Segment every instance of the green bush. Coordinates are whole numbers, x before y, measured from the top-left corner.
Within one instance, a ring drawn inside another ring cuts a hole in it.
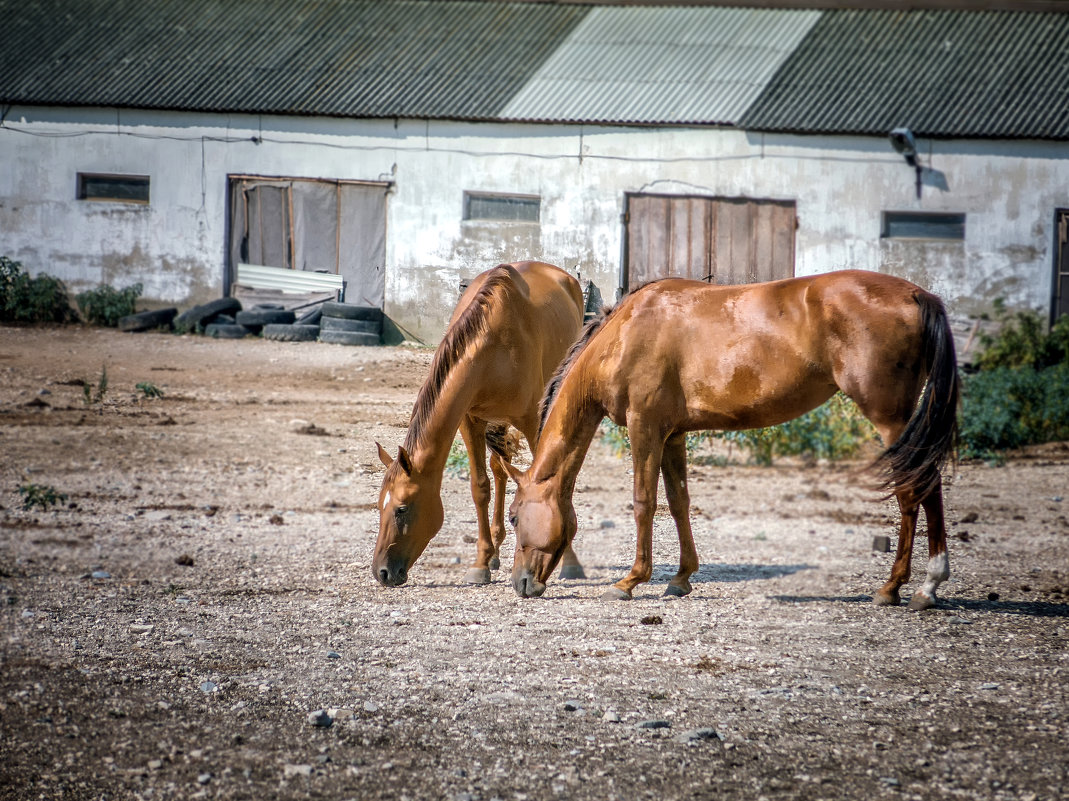
[[[960,420],[961,457],[993,459],[998,452],[1038,443],[1069,439],[1069,361],[1043,370],[1037,370],[1030,367],[1001,367],[966,376],[963,382],[963,399]]]
[[[693,456],[693,452],[701,443],[711,440],[726,441],[749,453],[751,461],[763,465],[771,465],[776,457],[789,456],[802,456],[815,459],[837,460],[854,455],[864,443],[875,438],[875,431],[854,403],[842,393],[838,393],[826,403],[804,415],[780,425],[748,430],[696,432],[687,436],[688,455]],[[631,451],[626,429],[605,421],[602,426],[601,441],[609,446],[616,455],[623,455]]]
[[[22,271],[21,263],[0,255],[0,322],[32,323],[37,322],[63,323],[72,320],[74,316],[64,284],[54,277],[43,275],[32,278]]]
[[[996,334],[980,334],[981,351],[976,358],[975,365],[979,370],[1028,367],[1043,369],[1069,360],[1069,315],[1064,315],[1057,320],[1047,333],[1041,315],[1033,311],[1006,312],[1000,299],[995,304],[996,316],[1002,325]]]
[[[97,325],[116,327],[120,318],[136,313],[135,304],[143,289],[142,284],[136,283],[130,286],[116,290],[108,284],[104,284],[97,288],[80,293],[75,297],[78,305],[87,322]]]

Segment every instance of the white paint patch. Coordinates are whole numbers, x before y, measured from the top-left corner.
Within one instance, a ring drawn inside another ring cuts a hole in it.
[[[387,491],[384,498],[382,509],[384,512],[390,501],[391,496],[389,491]]]
[[[939,585],[949,577],[949,566],[948,553],[945,551],[929,559],[926,579],[920,591],[933,601],[936,597],[936,590]]]

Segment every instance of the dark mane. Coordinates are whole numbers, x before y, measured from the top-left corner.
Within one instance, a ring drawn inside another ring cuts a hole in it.
[[[512,270],[506,265],[500,265],[489,271],[483,284],[457,320],[450,326],[434,354],[428,378],[420,388],[414,405],[404,446],[410,451],[425,443],[424,434],[445,382],[460,359],[473,343],[488,331],[491,306],[496,296],[510,291],[513,287]]]
[[[603,306],[599,315],[587,323],[548,383],[539,407],[539,433],[541,434],[553,402],[566,375],[575,360],[596,333],[605,323],[613,311],[613,307]]]

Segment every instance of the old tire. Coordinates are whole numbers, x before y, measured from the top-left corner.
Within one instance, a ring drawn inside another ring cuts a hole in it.
[[[205,335],[213,338],[224,339],[241,339],[253,332],[244,326],[235,324],[221,324],[213,323],[205,327]]]
[[[148,311],[122,317],[118,322],[119,331],[130,332],[138,332],[152,330],[163,327],[170,327],[178,312],[177,308],[172,307],[163,309]]]
[[[299,325],[319,325],[322,317],[322,310],[321,306],[317,306],[317,307],[297,317],[295,323]]]
[[[351,320],[382,321],[383,314],[381,308],[362,306],[332,301],[322,303],[322,311],[323,317],[333,317]]]
[[[320,331],[319,327],[314,325],[284,324],[269,324],[264,326],[262,333],[264,339],[268,340],[290,342],[308,342],[316,340]]]
[[[257,308],[239,312],[235,316],[235,320],[238,325],[244,326],[255,332],[259,332],[265,325],[284,324],[293,324],[296,316],[292,310]]]
[[[349,319],[337,317],[323,316],[320,322],[320,326],[322,330],[343,331],[376,334],[381,334],[382,324],[381,319],[377,321],[365,320]]]
[[[324,343],[337,344],[356,346],[373,346],[381,344],[381,338],[379,334],[333,330],[326,330],[320,329],[319,341]]]
[[[174,321],[176,327],[192,330],[196,329],[198,326],[202,328],[210,323],[217,322],[220,315],[231,315],[243,309],[240,301],[235,298],[228,297],[218,299],[205,304],[197,305],[177,316]]]

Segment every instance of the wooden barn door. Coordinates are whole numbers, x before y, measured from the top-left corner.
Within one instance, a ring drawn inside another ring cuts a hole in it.
[[[1055,228],[1054,269],[1052,293],[1051,325],[1063,314],[1069,314],[1069,209],[1058,209],[1056,213]]]
[[[629,194],[627,200],[625,254],[627,263],[625,292],[653,280],[666,277],[683,277],[723,284],[751,283],[794,276],[794,236],[796,224],[795,202],[788,201],[640,194]]]

